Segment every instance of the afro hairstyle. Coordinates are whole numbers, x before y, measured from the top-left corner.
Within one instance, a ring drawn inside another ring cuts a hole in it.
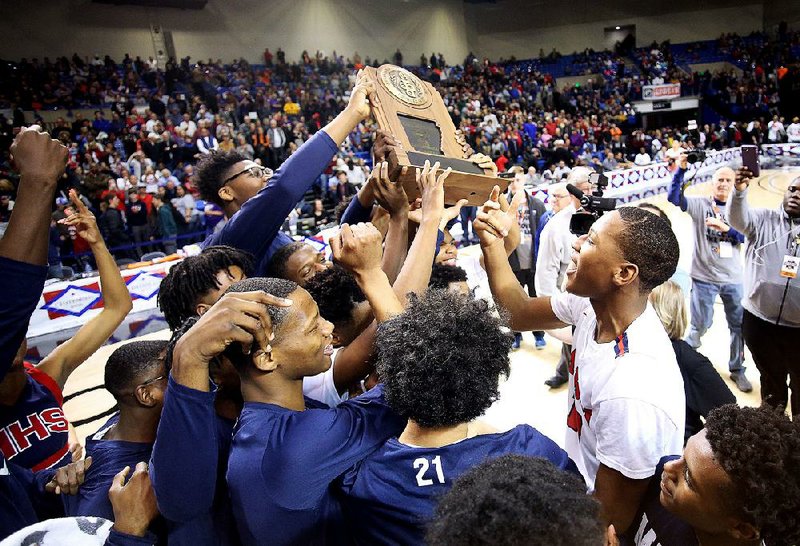
[[[761,538],[770,546],[788,546],[800,544],[800,420],[791,421],[781,410],[766,405],[759,408],[740,407],[735,404],[728,404],[710,411],[705,426],[707,439],[718,463],[732,480],[731,490],[724,494],[724,502],[734,514],[745,519],[760,531]]]
[[[150,370],[159,368],[166,357],[168,342],[164,340],[155,340],[153,341],[132,341],[117,348],[109,357],[105,365],[104,376],[105,388],[119,401],[126,390],[132,389],[142,380],[142,376]]]
[[[351,273],[338,265],[334,265],[329,268],[314,275],[306,284],[305,288],[311,295],[319,307],[320,315],[325,319],[340,327],[349,323],[353,317],[353,312],[357,304],[365,301],[366,297]]]
[[[251,255],[235,248],[220,245],[208,247],[198,255],[188,257],[173,266],[162,280],[157,298],[158,304],[171,330],[177,329],[190,317],[196,315],[196,307],[200,299],[209,292],[221,288],[216,277],[220,271],[228,270],[236,265],[249,277],[253,271],[253,261]]]
[[[515,455],[506,455],[484,462],[474,467],[457,479],[450,490],[441,498],[426,537],[429,546],[518,546],[599,546],[604,544],[605,529],[600,520],[600,506],[597,500],[586,494],[585,485],[580,477],[560,470],[546,459]]]
[[[429,288],[434,289],[448,289],[451,283],[462,282],[467,282],[467,275],[464,269],[458,266],[451,266],[440,264],[434,264],[432,267],[429,284]]]
[[[203,199],[214,203],[221,207],[225,207],[225,203],[219,195],[219,190],[223,187],[225,176],[231,167],[237,163],[250,159],[241,152],[234,150],[227,152],[216,150],[210,153],[203,155],[195,167],[195,173],[194,180],[202,198]]]
[[[491,312],[486,301],[447,290],[429,290],[421,297],[411,296],[408,306],[404,312],[379,325],[376,339],[377,357],[376,369],[384,384],[386,400],[395,412],[425,427],[451,426],[471,421],[481,415],[498,398],[498,382],[501,374],[507,375],[510,371],[509,355],[511,338],[505,327],[505,321]]]
[[[618,242],[621,252],[626,260],[638,266],[639,271],[640,291],[647,292],[666,281],[676,272],[679,256],[679,247],[677,239],[669,224],[658,215],[641,208],[628,206],[616,209],[625,225]]]

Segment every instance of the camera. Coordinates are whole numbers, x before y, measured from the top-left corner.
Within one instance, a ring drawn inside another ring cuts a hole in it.
[[[589,176],[589,181],[595,189],[590,195],[586,195],[580,190],[571,184],[567,184],[567,191],[578,199],[585,212],[580,212],[573,214],[570,223],[570,232],[578,236],[586,235],[595,221],[606,212],[615,210],[617,202],[616,198],[611,198],[603,197],[603,193],[609,182],[607,177],[601,173],[594,173]]]
[[[687,162],[690,164],[698,163],[702,163],[706,158],[707,156],[704,150],[693,150],[687,153]]]

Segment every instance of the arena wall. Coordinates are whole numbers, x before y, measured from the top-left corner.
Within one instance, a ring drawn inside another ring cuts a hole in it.
[[[718,38],[723,33],[736,32],[740,34],[746,34],[763,27],[763,4],[752,4],[739,6],[672,13],[610,18],[611,13],[595,8],[598,17],[593,21],[544,27],[532,27],[507,31],[486,32],[483,25],[475,25],[476,38],[471,41],[476,54],[493,58],[514,56],[521,59],[537,57],[541,48],[547,55],[554,47],[565,55],[588,47],[598,50],[614,47],[614,39],[607,39],[603,29],[620,25],[636,25],[636,40],[639,47],[658,41],[668,40],[677,43]],[[473,11],[467,19],[474,22],[476,17]]]
[[[412,0],[384,2],[363,0],[210,0],[203,10],[188,10],[95,4],[88,0],[31,0],[27,2],[3,2],[0,6],[0,32],[3,37],[0,58],[13,59],[78,54],[82,55],[109,54],[118,61],[125,52],[146,57],[154,55],[149,24],[156,24],[172,32],[177,56],[191,55],[193,59],[221,58],[225,61],[244,56],[250,62],[263,62],[262,54],[266,46],[274,52],[279,46],[283,48],[289,60],[297,60],[304,49],[313,54],[318,48],[329,54],[334,50],[349,57],[357,50],[363,57],[379,55],[381,59],[390,58],[398,46],[406,57],[406,62],[416,62],[421,53],[441,52],[451,62],[461,62],[468,52],[462,0]]]

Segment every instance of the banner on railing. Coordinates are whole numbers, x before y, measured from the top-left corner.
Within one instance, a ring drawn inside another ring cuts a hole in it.
[[[642,96],[643,100],[661,100],[679,98],[681,95],[680,83],[674,84],[646,85],[642,86]]]

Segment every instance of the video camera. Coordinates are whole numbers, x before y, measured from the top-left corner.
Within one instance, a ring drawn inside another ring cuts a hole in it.
[[[570,232],[578,236],[586,235],[595,221],[606,212],[615,210],[617,202],[616,198],[611,198],[603,197],[603,193],[609,182],[607,177],[603,174],[599,173],[594,173],[589,176],[589,181],[593,188],[597,188],[588,196],[572,184],[567,184],[566,188],[568,192],[579,200],[581,205],[585,212],[580,212],[573,214],[570,223]]]
[[[690,164],[698,163],[702,163],[706,158],[706,153],[702,150],[696,149],[688,152],[687,157],[687,162]]]

